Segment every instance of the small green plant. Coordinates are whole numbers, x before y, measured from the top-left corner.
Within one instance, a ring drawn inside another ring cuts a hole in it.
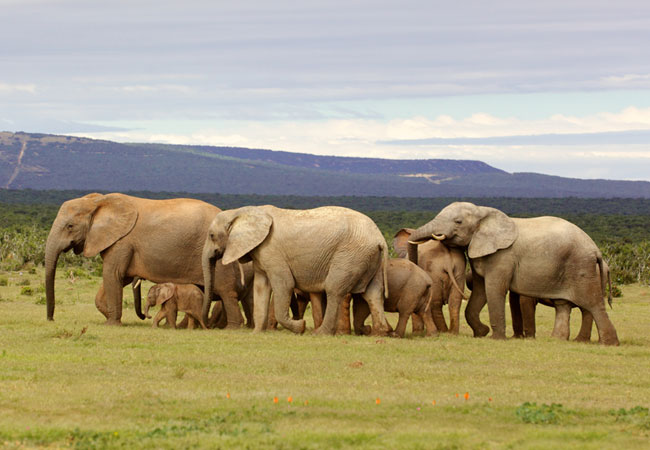
[[[559,419],[559,414],[562,409],[562,405],[554,403],[550,405],[544,404],[538,406],[536,403],[525,402],[516,409],[516,414],[519,419],[525,423],[540,424],[550,424],[557,423]]]
[[[29,286],[31,283],[29,279],[22,279],[16,284],[19,286]]]
[[[615,416],[617,422],[621,422],[630,423],[638,426],[643,429],[650,429],[650,423],[649,408],[640,406],[636,406],[626,410],[624,407],[617,410],[610,410],[608,414]]]
[[[616,285],[614,284],[612,284],[611,289],[612,297],[617,298],[619,298],[623,296],[621,289]],[[609,286],[607,289],[609,290]]]
[[[4,277],[0,277],[0,286],[8,286],[8,278]]]
[[[23,286],[20,291],[20,294],[23,295],[27,296],[31,296],[34,294],[34,290],[32,287],[28,286]]]
[[[35,301],[34,304],[39,305],[45,305],[46,303],[46,298],[44,295],[40,295]]]

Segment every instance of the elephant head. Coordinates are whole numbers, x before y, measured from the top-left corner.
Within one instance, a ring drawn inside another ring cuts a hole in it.
[[[55,302],[54,287],[56,267],[59,255],[72,249],[77,254],[82,254],[87,257],[93,257],[108,248],[131,231],[135,225],[138,215],[137,211],[130,201],[120,194],[109,194],[105,195],[95,193],[79,198],[70,200],[63,203],[53,223],[46,242],[45,255],[47,319],[53,321]]]
[[[144,313],[147,318],[152,318],[148,313],[149,309],[154,306],[162,305],[173,297],[175,293],[175,288],[174,284],[170,283],[161,283],[163,284],[158,284],[151,287],[147,295],[147,300]]]
[[[478,206],[465,202],[455,202],[446,207],[431,221],[414,231],[410,237],[409,242],[415,244],[421,244],[431,239],[438,240],[451,247],[467,248],[468,255],[471,259],[490,255],[498,250],[507,248],[513,244],[519,234],[514,221],[502,212],[494,208]]]
[[[254,207],[244,207],[239,209],[223,211],[218,214],[210,225],[203,250],[204,293],[203,316],[204,321],[208,321],[209,309],[213,294],[213,281],[216,263],[219,258],[224,266],[237,261],[244,263],[250,261],[249,253],[261,244],[271,231],[272,217],[268,214]]]

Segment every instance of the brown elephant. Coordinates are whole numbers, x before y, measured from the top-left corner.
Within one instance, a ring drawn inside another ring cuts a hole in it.
[[[155,317],[153,321],[153,327],[158,327],[160,321],[165,318],[168,326],[172,328],[177,328],[176,319],[179,311],[186,313],[186,318],[188,318],[188,329],[195,329],[197,322],[204,329],[208,329],[202,318],[203,293],[197,285],[188,284],[163,283],[154,285],[149,289],[145,309],[145,317],[152,318],[148,313],[151,306],[160,306],[160,310]]]
[[[295,288],[305,292],[326,292],[329,306],[324,315],[322,325],[314,332],[318,334],[333,334],[336,330],[336,322],[340,301],[349,293],[362,293],[369,302],[373,317],[373,331],[379,334],[386,333],[389,329],[382,307],[382,294],[386,288],[384,283],[388,249],[384,238],[374,222],[368,217],[351,209],[331,206],[305,210],[292,210],[266,206],[246,207],[220,212],[209,227],[203,253],[205,284],[209,286],[213,266],[219,258],[226,264],[237,261],[254,261],[254,315],[256,332],[264,330],[267,325],[270,296],[273,291],[275,317],[282,326],[296,333],[305,331],[305,320],[294,320],[289,317],[290,302]],[[203,312],[205,318],[209,314],[210,298],[206,294]]]
[[[388,295],[384,300],[384,311],[399,313],[398,322],[394,333],[400,337],[404,337],[408,320],[412,314],[419,316],[426,326],[427,336],[435,335],[438,331],[430,313],[430,309],[434,292],[433,282],[427,272],[408,260],[400,258],[393,258],[389,260],[387,273],[388,281]],[[355,334],[368,334],[370,330],[363,324],[370,313],[367,302],[361,297],[355,294],[353,298],[353,318]]]
[[[455,248],[449,248],[437,241],[429,241],[420,245],[412,244],[408,242],[414,230],[409,228],[403,228],[395,234],[393,242],[394,249],[400,258],[407,258],[426,271],[432,280],[433,296],[430,310],[437,329],[441,332],[459,333],[460,320],[459,319],[462,300],[465,296],[461,287],[465,287],[465,278],[466,262],[464,253],[460,250]],[[449,305],[450,324],[448,328],[442,310],[444,303]],[[422,330],[422,323],[414,316],[413,321],[414,332]]]
[[[509,290],[534,298],[561,299],[573,303],[591,313],[598,329],[600,342],[606,345],[619,345],[617,333],[607,313],[604,300],[609,274],[601,252],[591,238],[581,229],[568,221],[555,217],[511,218],[497,209],[479,206],[465,202],[455,202],[444,208],[433,220],[419,228],[411,236],[410,241],[416,244],[422,244],[432,239],[438,240],[448,246],[466,250],[474,276],[474,287],[466,309],[466,317],[476,336],[486,336],[490,328],[481,323],[479,313],[487,302],[493,339],[505,339],[505,295]]]
[[[213,205],[194,199],[149,200],[117,193],[105,194],[94,193],[64,202],[60,208],[49,233],[45,250],[45,279],[48,320],[53,320],[55,304],[55,273],[59,254],[70,250],[90,258],[100,253],[103,261],[103,282],[96,296],[95,302],[97,307],[107,319],[107,324],[121,324],[123,287],[137,277],[157,283],[168,282],[203,285],[201,254],[209,224],[221,210]],[[228,315],[228,326],[237,327],[243,322],[237,300],[232,294],[236,289],[232,286],[240,276],[236,265],[226,271],[224,278],[231,288],[219,292],[225,304]],[[135,299],[137,312],[141,311],[140,296],[138,291]]]

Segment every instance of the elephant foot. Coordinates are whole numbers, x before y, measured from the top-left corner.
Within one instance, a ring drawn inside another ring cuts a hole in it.
[[[392,331],[388,332],[387,336],[393,338],[399,338],[403,337],[401,336],[395,331]]]
[[[225,328],[225,329],[232,330],[239,329],[241,328],[241,324],[233,323],[228,323]]]
[[[122,326],[122,323],[120,319],[107,319],[104,323],[104,325],[111,326]]]
[[[374,336],[383,337],[391,335],[391,333],[395,333],[392,329],[388,328],[388,329],[373,328],[370,333],[371,336]]]
[[[479,328],[478,329],[473,331],[474,333],[474,337],[484,337],[488,335],[490,330],[489,327],[485,326]]]
[[[318,336],[333,335],[334,333],[333,331],[327,330],[322,326],[320,326],[312,332],[312,335]]]
[[[506,340],[506,338],[505,333],[495,333],[494,331],[490,337],[490,338],[496,340]]]
[[[573,340],[576,342],[590,342],[590,337],[585,336],[581,336],[579,335]]]

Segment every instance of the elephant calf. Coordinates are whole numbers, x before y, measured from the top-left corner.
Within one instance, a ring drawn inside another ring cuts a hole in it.
[[[198,321],[202,328],[207,329],[202,317],[203,293],[196,285],[186,284],[163,283],[152,286],[148,292],[145,310],[145,314],[147,318],[152,318],[148,313],[150,307],[158,305],[162,307],[153,320],[153,327],[157,327],[164,317],[171,328],[177,328],[176,321],[178,311],[185,312],[188,319],[188,328],[193,329]]]
[[[387,269],[388,287],[388,296],[384,301],[384,311],[389,312],[399,312],[399,317],[395,332],[400,337],[404,336],[409,317],[414,313],[420,317],[424,323],[427,331],[427,336],[434,335],[438,331],[433,321],[430,310],[433,291],[433,282],[427,272],[407,259],[395,258],[389,260]],[[357,334],[365,334],[369,331],[369,327],[364,327],[364,322],[370,313],[367,303],[360,296],[354,295],[353,312],[354,329]]]

